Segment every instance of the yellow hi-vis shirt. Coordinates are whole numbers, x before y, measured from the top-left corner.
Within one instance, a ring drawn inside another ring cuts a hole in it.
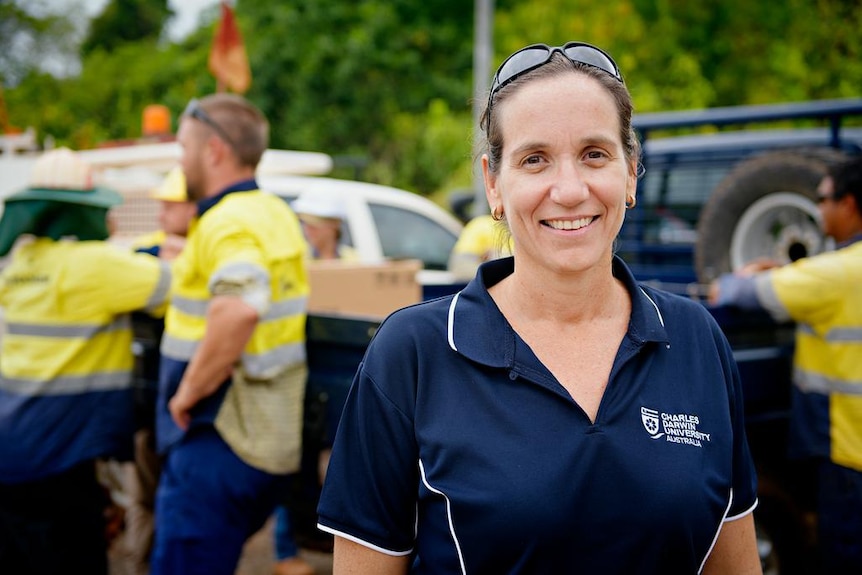
[[[791,319],[798,323],[794,361],[794,381],[800,401],[811,403],[807,418],[794,415],[792,423],[797,433],[801,432],[810,452],[804,454],[828,457],[836,464],[862,471],[862,240],[836,251],[805,258],[757,277],[755,281],[758,297],[762,305],[778,320]],[[828,397],[828,414],[813,413],[824,396]],[[828,428],[828,436],[824,436],[820,429]],[[817,416],[826,424],[817,426]]]
[[[287,473],[298,469],[301,449],[302,409],[306,379],[305,324],[309,287],[304,258],[307,248],[298,219],[280,197],[255,190],[228,193],[191,225],[186,246],[174,263],[171,302],[166,317],[161,349],[162,362],[157,430],[160,451],[164,451],[183,435],[166,410],[166,403],[176,390],[207,329],[206,316],[209,301],[214,295],[236,294],[258,311],[260,319],[226,389],[220,389],[213,398],[207,398],[193,412],[192,424],[213,423],[227,444],[248,464],[271,473]]]
[[[494,220],[491,215],[485,214],[473,218],[465,226],[451,252],[448,264],[448,268],[455,278],[461,280],[469,280],[474,276],[479,265],[484,262],[513,254],[513,243],[503,224]]]
[[[166,236],[165,230],[157,230],[135,237],[132,242],[131,247],[132,251],[138,251],[142,249],[148,249],[156,246],[160,246],[164,243]]]
[[[56,241],[44,237],[18,247],[0,277],[0,305],[3,309],[3,333],[0,351],[0,445],[0,479],[28,481],[67,469],[80,462],[97,457],[118,455],[124,443],[131,447],[132,422],[132,330],[128,312],[143,309],[155,311],[164,306],[170,281],[169,267],[148,255],[131,253],[102,241]]]

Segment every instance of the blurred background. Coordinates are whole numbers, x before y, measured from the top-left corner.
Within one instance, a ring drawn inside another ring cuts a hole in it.
[[[788,0],[781,2],[654,0],[495,0],[237,0],[226,3],[232,10],[248,60],[251,82],[244,94],[264,111],[272,123],[272,148],[328,152],[335,160],[334,176],[397,186],[445,203],[444,197],[454,190],[472,188],[474,99],[504,56],[531,42],[559,44],[576,38],[606,48],[618,62],[640,112],[859,96],[862,83],[862,4],[855,0]],[[222,11],[218,0],[0,0],[0,133],[33,129],[39,141],[83,149],[141,137],[143,108],[154,103],[171,111],[171,130],[188,99],[216,91],[216,81],[207,64]],[[477,69],[477,37],[489,60]],[[483,32],[477,25],[480,12],[489,20]]]

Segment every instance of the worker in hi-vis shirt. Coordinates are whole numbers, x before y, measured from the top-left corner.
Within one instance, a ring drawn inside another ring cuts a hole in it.
[[[170,283],[168,267],[149,255],[139,254],[108,244],[108,210],[122,201],[116,192],[94,186],[92,170],[75,152],[62,148],[48,152],[35,162],[29,187],[7,198],[0,226],[0,256],[13,252],[0,278],[0,302],[4,316],[0,362],[0,573],[107,573],[105,526],[105,491],[97,479],[96,460],[105,458],[130,459],[134,427],[132,378],[133,362],[130,311],[144,309],[158,313],[164,306]]]

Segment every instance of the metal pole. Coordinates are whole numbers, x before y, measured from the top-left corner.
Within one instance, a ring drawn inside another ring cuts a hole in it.
[[[479,125],[479,120],[489,88],[489,77],[491,73],[491,61],[493,53],[493,40],[492,36],[494,4],[494,0],[475,0],[473,71],[473,138],[474,148],[473,177],[472,186],[475,193],[472,211],[473,217],[488,212],[488,206],[484,190],[484,185],[481,164],[477,157],[482,140],[482,135]]]

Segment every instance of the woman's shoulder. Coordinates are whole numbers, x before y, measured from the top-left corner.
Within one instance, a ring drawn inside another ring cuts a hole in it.
[[[643,284],[638,284],[638,288],[656,307],[661,315],[666,318],[681,318],[696,321],[705,321],[713,324],[714,319],[703,302],[693,298],[674,293],[655,287]]]
[[[451,302],[452,296],[447,296],[443,298],[419,303],[394,311],[383,320],[368,346],[363,360],[362,372],[376,380],[408,379],[415,376],[416,371],[421,364],[433,365],[441,368],[450,357],[447,333],[448,302]]]
[[[380,324],[370,345],[371,348],[390,348],[406,349],[410,347],[417,349],[429,347],[436,342],[445,345],[446,339],[448,311],[453,296],[445,296],[440,298],[413,304],[390,313]]]
[[[424,332],[433,327],[445,326],[448,318],[448,312],[454,296],[448,295],[442,297],[415,303],[394,311],[387,316],[382,323],[379,330],[410,332]]]

